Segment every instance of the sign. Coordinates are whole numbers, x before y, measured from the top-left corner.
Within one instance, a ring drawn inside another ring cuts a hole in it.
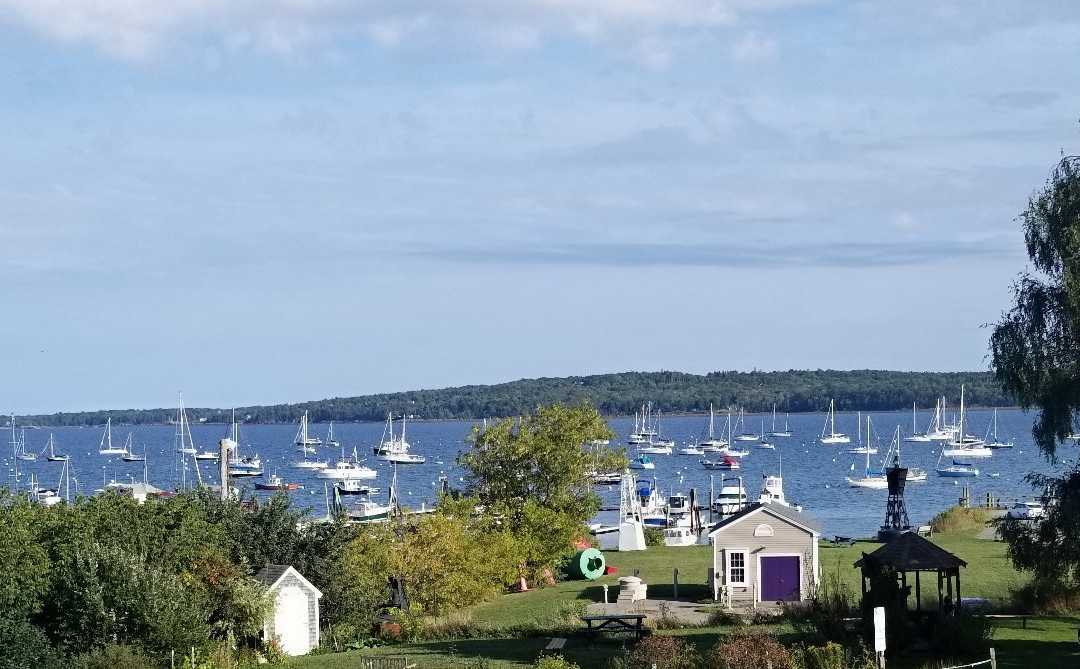
[[[885,615],[885,607],[874,607],[874,651],[878,653],[886,651]]]

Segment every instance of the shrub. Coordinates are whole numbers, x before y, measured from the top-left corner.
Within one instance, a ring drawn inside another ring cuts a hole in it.
[[[1047,615],[1071,615],[1080,610],[1080,587],[1071,583],[1044,582],[1036,580],[1026,585],[1013,593],[1013,599],[1016,607],[1023,611]]]
[[[579,665],[568,661],[560,656],[542,656],[535,661],[533,665],[533,669],[580,669]]]
[[[693,649],[676,637],[664,635],[652,635],[644,638],[636,644],[627,657],[626,669],[692,669],[696,663],[696,658]]]
[[[706,666],[710,669],[768,669],[771,664],[771,669],[794,669],[794,664],[790,653],[767,633],[759,630],[748,630],[739,632],[715,646],[710,650],[706,659]]]
[[[958,659],[984,658],[988,652],[992,630],[985,616],[969,614],[961,611],[957,615],[943,618],[934,629],[933,639],[934,647],[940,654]]]
[[[49,669],[68,666],[53,647],[42,629],[23,620],[12,620],[0,614],[0,668],[6,669],[11,668],[33,667],[43,669]]]
[[[857,629],[844,619],[856,616],[857,609],[854,603],[854,594],[849,586],[844,582],[840,569],[838,561],[835,570],[826,571],[820,584],[807,603],[795,603],[785,604],[785,612],[799,634],[809,643],[834,642],[843,645],[848,645],[857,641]]]
[[[847,658],[843,647],[833,642],[829,642],[822,646],[812,646],[805,649],[803,656],[803,669],[847,669]]]
[[[662,529],[656,527],[648,526],[643,530],[646,547],[651,547],[664,546],[664,534]]]
[[[744,619],[738,614],[733,612],[721,609],[715,609],[708,612],[707,625],[712,626],[722,626],[726,625],[735,626],[744,626]]]
[[[992,510],[980,508],[965,508],[958,505],[936,515],[930,522],[933,532],[939,532],[977,531],[983,529],[993,518]]]

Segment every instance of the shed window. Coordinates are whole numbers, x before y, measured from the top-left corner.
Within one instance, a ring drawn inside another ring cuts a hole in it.
[[[728,582],[732,585],[740,585],[745,586],[747,582],[746,565],[747,555],[745,551],[733,551],[729,553],[728,568]]]
[[[755,528],[754,535],[756,537],[770,537],[774,535],[773,529],[770,525],[766,524],[760,524]]]

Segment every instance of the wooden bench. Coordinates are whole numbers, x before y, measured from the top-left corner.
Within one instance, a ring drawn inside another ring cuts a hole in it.
[[[988,614],[983,617],[990,619],[1022,619],[1022,628],[1026,630],[1027,623],[1029,616],[1028,614]]]
[[[853,538],[844,536],[836,535],[832,541],[833,544],[837,546],[844,546],[849,547],[854,545],[855,541]]]
[[[598,632],[631,632],[639,640],[644,633],[644,621],[647,616],[643,614],[613,614],[611,615],[596,615],[582,616],[581,620],[586,622],[590,644]]]
[[[401,656],[385,655],[383,656],[365,656],[361,657],[360,669],[415,669],[418,665],[409,662],[406,656]]]
[[[930,525],[925,525],[917,527],[917,534],[921,536],[927,536],[932,537],[933,533],[932,526]]]
[[[553,638],[548,644],[543,652],[558,655],[562,654],[565,645],[568,640],[565,638]]]

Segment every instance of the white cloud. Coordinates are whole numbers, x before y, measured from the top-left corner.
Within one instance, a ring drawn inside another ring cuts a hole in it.
[[[314,43],[362,37],[384,46],[394,46],[413,34],[430,40],[462,28],[488,37],[494,47],[531,48],[544,37],[573,36],[592,41],[641,43],[661,32],[674,29],[698,29],[733,24],[744,11],[768,11],[811,0],[513,0],[260,0],[0,0],[0,23],[20,24],[65,43],[89,44],[109,54],[128,59],[145,58],[173,42],[208,40],[236,48],[252,48],[287,53]],[[739,48],[750,58],[776,47],[757,37]],[[656,67],[656,52],[645,61]]]
[[[755,62],[775,59],[779,51],[777,41],[754,32],[745,35],[734,43],[731,49],[732,57],[738,62]]]

